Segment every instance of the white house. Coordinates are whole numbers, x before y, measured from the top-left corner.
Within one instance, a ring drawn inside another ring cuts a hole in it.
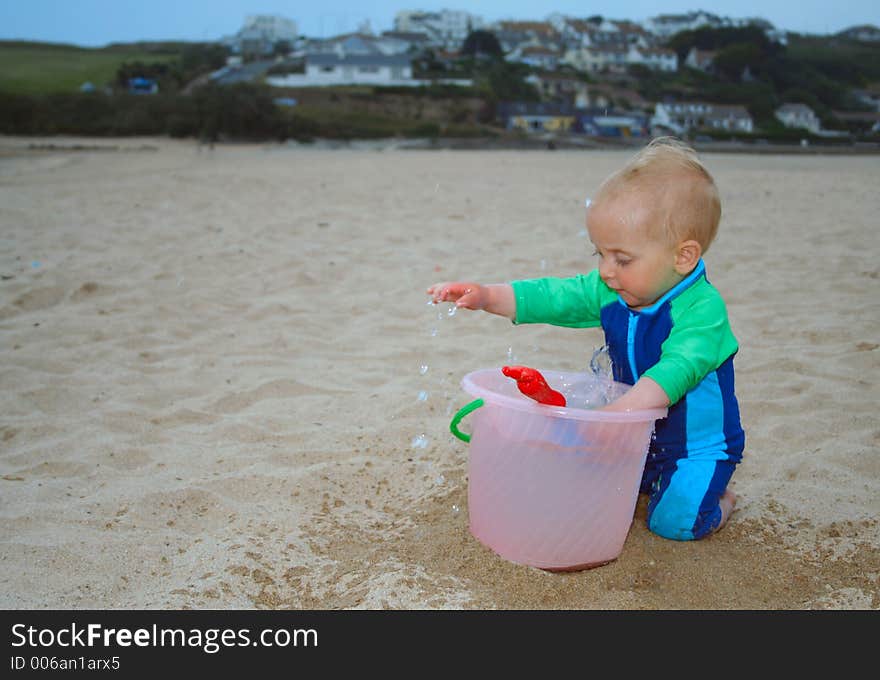
[[[413,87],[438,83],[472,87],[473,82],[468,79],[449,79],[436,81],[413,78],[411,61],[408,55],[361,54],[319,54],[309,53],[304,58],[305,74],[290,74],[266,77],[266,83],[272,86],[283,87],[311,87],[357,85],[382,86],[408,86]]]
[[[561,50],[562,37],[550,22],[520,21],[500,21],[486,26],[496,37],[505,55],[514,55],[518,54],[517,50],[532,45],[540,45],[546,48]]]
[[[801,103],[787,103],[777,108],[774,113],[775,117],[787,127],[792,128],[803,128],[817,134],[821,128],[820,120],[809,106]]]
[[[469,32],[483,27],[484,22],[481,17],[462,11],[454,11],[445,9],[438,12],[403,10],[396,13],[394,21],[394,30],[400,32],[418,32],[428,35],[432,44],[454,49],[460,48]]]
[[[374,55],[383,54],[388,55],[405,53],[409,51],[413,43],[408,40],[392,36],[384,36],[378,37],[370,34],[354,33],[341,35],[326,39],[310,41],[306,51],[311,54],[366,55]]]
[[[663,48],[648,48],[631,45],[627,53],[626,60],[628,64],[640,64],[652,69],[661,71],[674,72],[678,70],[678,57],[676,52],[672,50]]]
[[[851,27],[838,33],[839,36],[861,41],[880,41],[880,28],[871,24],[865,24]]]
[[[560,62],[571,65],[578,70],[590,72],[607,71],[619,73],[625,72],[629,50],[624,47],[612,46],[604,47],[583,47],[566,51]]]
[[[659,103],[655,105],[655,112],[651,122],[652,126],[665,128],[679,134],[692,130],[701,128],[750,133],[754,130],[753,120],[745,107],[738,105],[726,105],[693,101],[689,102]]]
[[[554,70],[558,67],[561,55],[558,50],[538,44],[525,44],[516,48],[509,54],[504,56],[507,61],[514,61],[527,64],[534,67],[543,69]]]
[[[685,59],[685,63],[688,67],[706,72],[710,72],[713,66],[716,51],[701,50],[692,46]]]
[[[265,80],[269,85],[285,87],[297,87],[343,85],[372,85],[376,86],[403,85],[417,85],[421,82],[412,80],[412,67],[409,57],[402,55],[323,54],[310,53],[305,56],[305,73],[269,77]]]
[[[243,26],[235,35],[223,38],[221,42],[237,52],[271,53],[274,46],[280,42],[286,42],[292,45],[298,40],[297,25],[295,21],[277,15],[251,15],[246,17]]]
[[[661,38],[668,38],[681,31],[688,30],[694,30],[702,26],[718,26],[722,23],[720,18],[716,16],[703,11],[698,11],[679,15],[663,14],[649,19],[644,23],[647,30]]]

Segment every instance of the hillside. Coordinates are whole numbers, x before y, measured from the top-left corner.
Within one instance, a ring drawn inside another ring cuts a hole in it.
[[[181,48],[179,43],[137,43],[96,48],[87,48],[63,44],[13,41],[0,41],[0,91],[17,94],[55,94],[77,92],[83,83],[89,82],[100,88],[114,80],[120,66],[125,62],[170,63],[179,57]]]

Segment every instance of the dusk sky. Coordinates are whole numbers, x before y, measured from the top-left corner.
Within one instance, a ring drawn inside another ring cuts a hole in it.
[[[325,37],[357,30],[364,21],[368,21],[374,33],[392,29],[395,13],[400,10],[464,10],[490,21],[500,19],[541,20],[553,12],[583,18],[596,14],[609,18],[639,21],[661,14],[680,13],[700,9],[731,18],[759,17],[769,20],[778,28],[804,33],[833,33],[855,25],[866,24],[880,25],[880,2],[876,0],[799,0],[719,0],[703,2],[668,0],[662,2],[643,0],[552,1],[537,13],[535,3],[518,0],[480,0],[459,5],[443,2],[418,2],[409,4],[404,0],[361,2],[353,0],[321,0],[312,4],[279,0],[75,0],[6,0],[0,4],[0,38],[71,43],[84,46],[101,46],[113,42],[131,42],[139,40],[173,40],[212,41],[236,32],[249,14],[279,15],[297,21],[299,33],[312,37]]]

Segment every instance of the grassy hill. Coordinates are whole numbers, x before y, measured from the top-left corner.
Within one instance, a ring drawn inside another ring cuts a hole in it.
[[[14,41],[0,41],[0,92],[35,95],[77,92],[82,84],[88,81],[100,88],[113,80],[120,65],[127,62],[171,62],[179,57],[181,47],[176,43],[137,43],[96,48],[85,48],[73,45]]]

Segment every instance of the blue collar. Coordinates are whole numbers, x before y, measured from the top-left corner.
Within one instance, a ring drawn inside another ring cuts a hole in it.
[[[623,299],[618,295],[619,302],[631,312],[641,314],[654,314],[665,302],[678,295],[690,286],[705,273],[705,264],[702,257],[693,271],[686,277],[663,295],[652,306],[639,310],[631,310]]]

